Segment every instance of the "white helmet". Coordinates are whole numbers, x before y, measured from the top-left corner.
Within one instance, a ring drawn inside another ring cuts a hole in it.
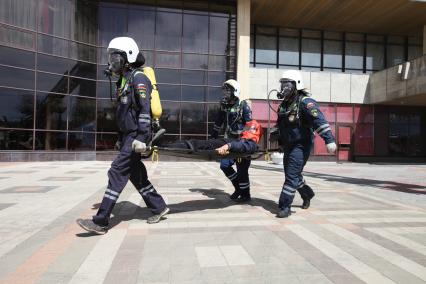
[[[296,84],[296,88],[297,90],[301,90],[305,88],[304,87],[302,76],[300,72],[296,70],[286,70],[288,71],[284,71],[281,77],[280,82],[283,81],[294,81]]]
[[[139,49],[136,42],[131,38],[129,37],[117,37],[113,39],[112,39],[109,44],[107,50],[109,55],[115,51],[121,52],[125,52],[126,54],[128,63],[133,63],[136,61],[138,53],[139,53]]]
[[[236,80],[232,79],[228,80],[223,83],[223,87],[229,86],[232,87],[233,91],[233,95],[236,97],[239,97],[240,93],[240,85]]]

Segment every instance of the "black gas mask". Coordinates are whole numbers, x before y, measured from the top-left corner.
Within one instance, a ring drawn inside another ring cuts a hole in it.
[[[118,52],[114,52],[110,54],[108,59],[109,65],[108,70],[109,70],[113,73],[117,74],[118,75],[122,73],[126,64],[126,58],[125,54]]]
[[[222,88],[223,96],[220,102],[222,107],[228,108],[232,106],[236,103],[237,98],[234,94],[235,90],[232,86],[228,84],[224,84]]]
[[[296,87],[296,82],[283,78],[284,79],[280,79],[280,90],[277,94],[277,98],[280,99],[282,99],[284,101],[291,101],[295,96],[297,92]]]

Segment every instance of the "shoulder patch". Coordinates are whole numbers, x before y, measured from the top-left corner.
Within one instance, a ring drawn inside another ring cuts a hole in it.
[[[312,102],[308,102],[310,103],[307,103],[306,107],[309,109],[315,106],[316,105]]]

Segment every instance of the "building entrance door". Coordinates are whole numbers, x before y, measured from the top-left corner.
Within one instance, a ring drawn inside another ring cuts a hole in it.
[[[348,126],[338,126],[338,141],[337,146],[338,156],[337,154],[338,161],[350,161],[352,158],[352,127]]]

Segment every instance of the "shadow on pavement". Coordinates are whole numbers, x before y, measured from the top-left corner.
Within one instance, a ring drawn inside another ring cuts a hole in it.
[[[317,178],[322,179],[325,181],[339,182],[344,183],[357,185],[361,186],[365,186],[374,187],[379,189],[395,191],[414,194],[426,194],[426,191],[424,186],[417,185],[413,184],[401,183],[392,181],[380,180],[347,177],[335,175],[305,171],[303,173],[304,176]],[[256,165],[252,165],[251,167],[257,169],[273,171],[281,172],[282,174],[283,170],[282,169],[269,167],[265,166]]]

